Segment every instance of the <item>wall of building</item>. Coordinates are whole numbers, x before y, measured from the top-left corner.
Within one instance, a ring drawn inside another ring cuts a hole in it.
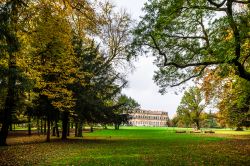
[[[168,113],[167,112],[159,111],[141,110],[134,110],[130,115],[131,119],[129,121],[129,125],[134,126],[149,126],[162,127],[167,126]]]

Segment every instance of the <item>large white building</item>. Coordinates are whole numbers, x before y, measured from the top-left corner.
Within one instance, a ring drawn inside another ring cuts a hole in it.
[[[128,124],[132,126],[151,126],[162,127],[167,126],[168,114],[167,112],[159,111],[141,110],[135,110],[130,113],[130,115],[131,119],[130,119]]]

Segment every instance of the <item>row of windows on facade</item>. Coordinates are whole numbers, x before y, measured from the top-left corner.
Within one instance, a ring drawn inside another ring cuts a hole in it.
[[[151,113],[155,113],[157,112],[151,111],[138,110],[134,110],[136,111],[133,111],[133,113],[145,113],[143,114]],[[158,112],[158,113],[163,115],[167,115],[167,112]]]
[[[134,121],[129,123],[132,125],[159,125],[157,126],[162,125],[166,125],[166,123],[160,122],[149,122],[145,121],[147,122],[139,121]]]
[[[152,119],[165,120],[167,119],[167,117],[155,116],[149,116],[139,115],[135,115],[131,117],[134,119]]]

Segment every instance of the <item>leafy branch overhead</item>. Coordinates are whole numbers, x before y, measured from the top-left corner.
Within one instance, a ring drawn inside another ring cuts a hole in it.
[[[160,87],[162,93],[166,93],[166,87],[171,86],[177,86],[194,78],[204,76],[205,71],[210,68],[219,67],[226,69],[229,65],[235,70],[237,75],[249,81],[250,81],[250,74],[249,65],[250,59],[249,40],[250,38],[249,1],[243,1],[225,0],[217,1],[211,0],[205,1],[195,0],[167,1],[151,0],[145,5],[144,9],[145,15],[140,22],[134,32],[135,36],[130,50],[132,55],[137,54],[141,51],[151,51],[157,59],[155,62],[159,69],[156,73],[154,78],[156,82]]]

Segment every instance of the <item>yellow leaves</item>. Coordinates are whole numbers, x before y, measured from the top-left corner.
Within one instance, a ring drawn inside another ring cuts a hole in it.
[[[227,30],[227,34],[225,38],[225,41],[229,41],[233,39],[233,31],[231,30]]]

